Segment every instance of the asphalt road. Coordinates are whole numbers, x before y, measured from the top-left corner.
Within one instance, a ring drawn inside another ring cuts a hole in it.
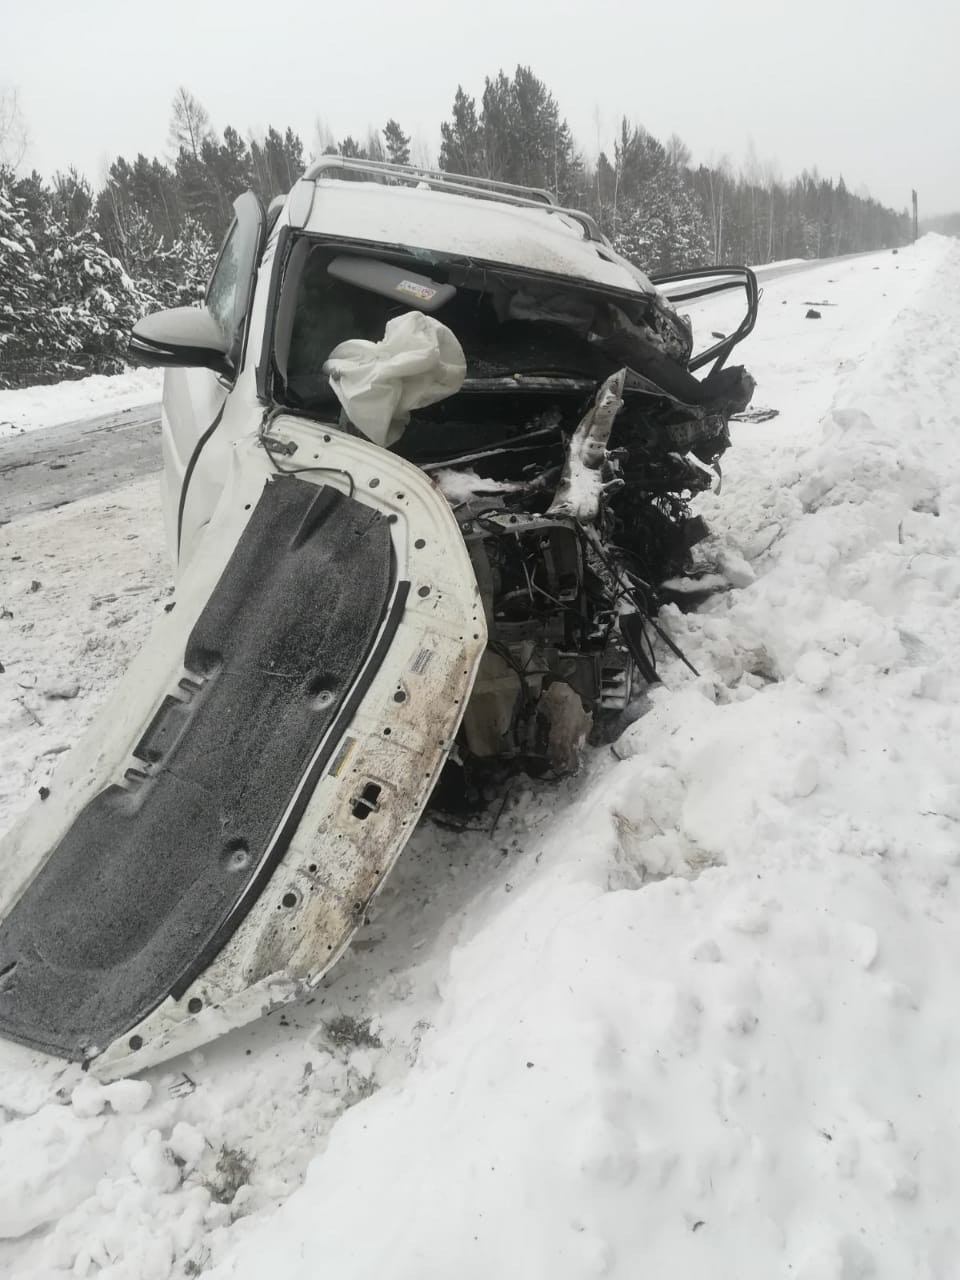
[[[161,470],[159,404],[102,415],[0,439],[0,524],[120,487],[137,478]],[[755,269],[761,284],[773,279],[870,255],[856,254],[839,258],[814,260]]]
[[[135,479],[161,469],[159,404],[93,417],[56,426],[0,438],[0,524],[120,487]]]
[[[761,285],[767,281],[787,276],[816,268],[828,266],[832,264],[850,262],[860,258],[874,256],[891,252],[889,249],[878,251],[868,251],[825,259],[816,259],[784,264],[774,264],[770,266],[760,266],[753,269]]]

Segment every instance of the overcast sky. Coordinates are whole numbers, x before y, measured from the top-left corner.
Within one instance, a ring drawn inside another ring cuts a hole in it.
[[[392,115],[436,154],[440,122],[449,111],[457,83],[479,98],[486,75],[527,63],[554,93],[584,152],[610,146],[619,116],[626,115],[663,139],[675,131],[688,143],[695,161],[744,160],[751,143],[760,162],[771,161],[785,178],[813,166],[900,209],[909,203],[911,186],[919,189],[922,215],[960,208],[960,6],[953,0],[687,0],[469,0],[347,0],[343,3],[186,0],[0,0],[0,86],[17,87],[31,138],[25,163],[47,174],[73,163],[97,183],[116,154],[165,154],[172,95],[181,83],[203,102],[218,130],[231,123],[243,133],[292,124],[311,150],[318,115],[337,136],[360,136]]]

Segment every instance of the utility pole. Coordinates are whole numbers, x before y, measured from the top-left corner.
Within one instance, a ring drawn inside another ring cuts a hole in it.
[[[915,189],[912,192],[913,222],[913,237],[914,243],[918,238],[918,195]]]

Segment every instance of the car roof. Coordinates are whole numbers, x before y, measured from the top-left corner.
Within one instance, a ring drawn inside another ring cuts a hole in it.
[[[291,191],[286,211],[289,221],[310,233],[474,259],[584,281],[591,285],[653,295],[656,290],[644,273],[621,257],[605,241],[587,237],[575,213],[552,205],[521,204],[435,189],[429,186],[390,185],[377,181],[362,181],[306,176]]]

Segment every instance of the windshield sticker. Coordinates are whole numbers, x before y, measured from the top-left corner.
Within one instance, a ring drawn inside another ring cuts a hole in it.
[[[437,289],[414,281],[404,279],[399,282],[396,287],[396,291],[408,294],[416,297],[424,301],[428,301],[434,298],[438,291]]]

